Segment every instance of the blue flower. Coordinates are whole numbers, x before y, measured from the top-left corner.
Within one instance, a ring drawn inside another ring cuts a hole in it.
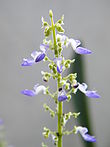
[[[31,58],[26,59],[28,58],[24,58],[22,64],[20,65],[25,66],[32,66],[34,63],[39,62],[45,58],[46,52],[49,47],[49,45],[42,44],[40,45],[40,49],[42,52],[34,51],[31,53],[31,57],[33,58],[29,59]]]
[[[95,137],[88,134],[86,133],[88,133],[88,129],[85,127],[78,126],[77,128],[76,126],[76,133],[78,133],[79,132],[85,141],[92,142],[96,142],[96,141]]]
[[[35,90],[30,90],[26,89],[20,92],[23,94],[28,96],[32,96],[30,97],[37,95],[42,92],[44,93],[42,94],[46,94],[46,87],[42,85],[36,84],[33,89]]]
[[[54,61],[56,63],[57,67],[57,72],[60,73],[63,71],[63,65],[61,64],[62,62],[62,57],[58,57],[60,58],[55,58]]]
[[[78,54],[91,54],[92,53],[91,50],[81,47],[79,47],[81,43],[79,40],[76,40],[72,38],[69,39],[66,35],[61,35],[57,34],[57,40],[59,37],[62,44],[62,46],[63,48],[68,47],[68,46],[70,43],[74,51]]]
[[[60,90],[62,91],[59,91],[58,96],[58,101],[61,101],[59,102],[64,101],[67,99],[66,92],[64,90]]]
[[[83,83],[82,84],[78,83],[79,86],[78,87],[79,90],[84,93],[87,97],[92,98],[100,98],[100,95],[95,91],[93,91],[87,90],[87,86],[88,88],[87,84]]]
[[[80,47],[78,46],[82,43],[78,40],[75,40],[71,38],[70,40],[69,38],[69,41],[74,51],[78,54],[91,54],[92,53],[91,50],[85,49],[87,48]]]

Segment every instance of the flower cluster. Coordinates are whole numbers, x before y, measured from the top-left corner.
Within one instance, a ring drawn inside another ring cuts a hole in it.
[[[57,84],[57,91],[53,93],[49,92],[49,87],[46,87],[43,85],[36,84],[33,88],[33,90],[24,89],[21,93],[28,96],[33,96],[37,95],[41,92],[48,95],[53,99],[57,106],[56,107],[56,111],[52,110],[50,107],[45,104],[44,105],[44,110],[49,111],[51,116],[53,117],[57,116],[58,118],[58,131],[50,131],[49,129],[45,128],[44,127],[44,132],[43,134],[45,138],[48,138],[51,133],[52,138],[54,138],[54,143],[58,145],[58,147],[61,147],[61,140],[62,136],[66,134],[68,135],[72,133],[80,133],[83,138],[85,141],[94,142],[96,141],[95,137],[88,134],[88,129],[84,127],[78,126],[74,126],[72,131],[65,131],[65,126],[70,117],[76,118],[78,117],[80,113],[74,113],[68,112],[70,113],[63,114],[63,106],[62,104],[64,101],[69,102],[71,98],[71,93],[76,94],[78,90],[83,93],[89,98],[100,98],[100,95],[95,91],[86,89],[88,88],[87,84],[83,83],[79,83],[77,80],[77,75],[76,73],[72,73],[64,77],[63,74],[66,69],[70,68],[70,65],[74,63],[75,59],[71,60],[69,59],[65,59],[63,55],[63,50],[67,48],[72,48],[75,53],[79,54],[88,55],[92,53],[92,51],[88,49],[81,46],[81,42],[78,40],[71,38],[70,38],[65,35],[64,34],[64,30],[62,26],[64,24],[63,22],[64,16],[63,16],[54,24],[52,11],[50,10],[49,14],[51,21],[51,25],[50,25],[45,21],[43,17],[42,18],[42,28],[44,28],[44,32],[45,38],[40,46],[40,51],[36,51],[36,50],[31,53],[31,58],[24,58],[23,61],[21,65],[24,66],[32,66],[32,65],[42,61],[46,62],[47,60],[48,64],[48,68],[50,69],[50,72],[41,71],[43,82],[47,82],[52,78],[56,80]],[[53,55],[50,59],[48,55],[50,50],[53,52]],[[51,34],[53,34],[53,40],[49,39]],[[46,146],[43,142],[42,146]]]

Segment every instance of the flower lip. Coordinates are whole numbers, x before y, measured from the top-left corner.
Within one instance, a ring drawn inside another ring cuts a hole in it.
[[[61,101],[59,102],[64,101],[68,98],[67,97],[66,95],[62,95],[58,97],[58,101]]]
[[[28,59],[24,58],[22,63],[21,66],[33,66],[31,65],[35,62],[34,61],[33,59]]]
[[[81,54],[91,54],[92,52],[92,51],[82,47],[77,47],[75,51],[76,53]]]
[[[31,97],[36,95],[34,91],[32,90],[31,90],[26,89],[20,92],[23,94],[28,96],[32,96]]]
[[[96,142],[96,138],[95,137],[88,134],[87,134],[83,136],[84,140],[90,142]]]
[[[44,59],[45,57],[45,53],[42,53],[40,54],[36,57],[35,62],[38,62]]]
[[[91,98],[100,98],[100,96],[97,92],[96,94],[96,91],[93,91],[87,90],[85,94],[87,94],[85,95]]]

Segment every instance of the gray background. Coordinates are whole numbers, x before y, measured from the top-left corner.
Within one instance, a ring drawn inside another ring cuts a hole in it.
[[[16,147],[40,147],[43,139],[42,134],[42,129],[44,125],[48,126],[52,129],[55,128],[55,121],[51,120],[49,114],[44,112],[42,106],[44,102],[52,103],[50,99],[40,94],[39,96],[33,98],[29,98],[22,95],[20,93],[21,90],[27,88],[32,88],[34,84],[38,82],[42,84],[43,83],[41,79],[40,71],[46,69],[46,64],[40,63],[35,66],[31,67],[22,68],[20,65],[22,61],[22,58],[30,56],[30,53],[35,49],[39,49],[39,46],[42,41],[43,37],[43,32],[41,29],[41,16],[48,20],[48,13],[49,9],[53,9],[55,20],[61,17],[63,13],[65,16],[65,27],[66,33],[69,37],[78,38],[85,41],[86,47],[92,50],[93,54],[90,56],[86,56],[86,64],[87,68],[86,73],[89,84],[90,89],[98,90],[102,98],[97,100],[89,99],[93,125],[95,134],[97,137],[97,147],[109,147],[110,142],[109,138],[110,132],[109,122],[110,123],[109,107],[110,101],[109,94],[110,88],[109,84],[110,80],[109,57],[110,51],[109,47],[110,39],[110,0],[42,0],[0,0],[0,117],[4,119],[6,131],[8,142],[12,144]],[[77,135],[73,135],[64,139],[64,147],[69,146],[69,147],[76,146],[81,147],[79,139]],[[65,56],[70,58],[73,52],[70,48],[69,51],[64,51]],[[50,86],[55,88],[55,83],[51,82]],[[65,109],[70,110],[68,103]]]

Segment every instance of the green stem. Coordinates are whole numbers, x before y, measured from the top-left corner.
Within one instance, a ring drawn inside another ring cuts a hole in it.
[[[57,49],[56,38],[55,27],[53,19],[53,17],[51,17],[51,20],[53,33],[54,46],[54,51],[55,55],[59,54],[57,53]]]
[[[62,147],[62,132],[61,119],[62,114],[63,110],[62,109],[63,107],[63,103],[62,102],[58,102],[58,131],[59,135],[58,140],[58,147]]]
[[[58,143],[57,147],[62,147],[62,134],[63,128],[61,123],[61,119],[63,112],[63,102],[58,102],[57,106],[58,104]],[[52,28],[53,32],[54,48],[55,57],[56,56],[58,56],[57,48],[56,39],[55,27],[53,19],[53,17],[51,17]],[[59,78],[58,78],[57,83],[57,94],[60,87],[59,84],[60,86],[60,82]],[[58,77],[61,75],[59,74],[58,74]]]

